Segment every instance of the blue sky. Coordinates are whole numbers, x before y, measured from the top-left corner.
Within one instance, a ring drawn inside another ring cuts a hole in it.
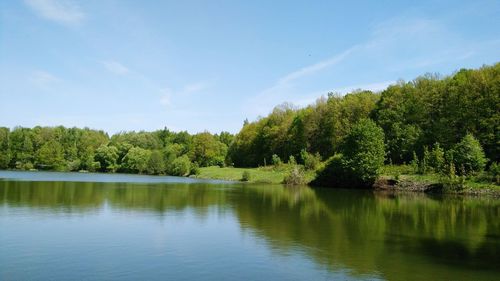
[[[474,68],[500,61],[500,1],[214,1],[40,0],[5,0],[0,3],[0,126],[64,125],[102,129],[112,133],[124,130],[153,130],[165,127],[175,130],[218,132],[222,130],[238,132],[245,118],[253,120],[270,112],[274,106],[284,102],[305,106],[330,91],[343,93],[356,88],[379,90],[399,79],[410,80],[426,72],[448,74],[461,68]]]

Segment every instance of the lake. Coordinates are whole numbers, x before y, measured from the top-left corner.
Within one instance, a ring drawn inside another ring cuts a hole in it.
[[[498,280],[500,276],[500,200],[488,197],[433,197],[423,194],[393,194],[354,190],[295,188],[273,185],[247,184],[173,177],[99,174],[0,171],[0,280],[306,280]]]

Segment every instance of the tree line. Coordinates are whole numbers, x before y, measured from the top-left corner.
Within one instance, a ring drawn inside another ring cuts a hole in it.
[[[469,175],[483,170],[489,162],[497,174],[500,144],[500,63],[490,66],[485,66],[475,70],[463,69],[450,76],[443,77],[429,73],[408,82],[400,81],[380,92],[357,90],[345,95],[331,93],[305,108],[298,108],[286,103],[276,107],[269,115],[252,122],[245,122],[229,148],[228,159],[237,166],[255,167],[279,160],[298,162],[307,166],[307,161],[317,156],[326,162],[313,183],[324,185],[364,186],[372,184],[382,164],[412,164],[418,173],[424,173],[430,170],[451,175]]]
[[[310,169],[316,169],[319,162],[337,163],[337,169],[342,161],[344,168],[356,173],[366,172],[372,178],[373,170],[355,166],[373,162],[377,167],[382,163],[401,164],[420,163],[416,166],[427,166],[429,156],[447,152],[443,157],[454,163],[450,158],[459,159],[465,158],[456,149],[459,143],[462,147],[479,146],[477,157],[484,155],[484,163],[479,167],[498,162],[500,157],[500,63],[473,70],[463,69],[449,76],[427,74],[408,82],[400,81],[380,92],[357,90],[345,95],[330,93],[305,108],[297,108],[287,103],[278,106],[267,116],[252,122],[245,121],[241,130],[234,136],[227,132],[216,134],[205,132],[192,135],[186,132],[173,132],[166,129],[150,132],[121,132],[110,137],[104,131],[64,127],[0,128],[0,168],[114,172],[184,175],[196,173],[198,167],[217,165],[221,166],[254,167],[288,162],[301,164]],[[463,169],[456,165],[455,170]]]
[[[267,116],[252,122],[246,122],[229,149],[228,156],[236,166],[253,167],[270,163],[274,154],[286,161],[291,154],[298,160],[303,149],[312,154],[319,153],[324,160],[341,151],[341,147],[346,137],[356,123],[363,119],[370,119],[383,129],[385,139],[386,161],[396,164],[409,163],[413,158],[413,152],[422,157],[425,148],[439,143],[443,149],[449,149],[466,135],[471,134],[477,138],[484,149],[487,157],[493,161],[498,161],[500,156],[500,62],[492,66],[485,66],[476,70],[463,69],[451,76],[445,77],[428,74],[408,82],[401,81],[378,93],[360,90],[344,95],[331,93],[317,100],[315,104],[299,109],[287,103],[278,106]]]
[[[175,132],[165,129],[152,132],[120,132],[110,137],[106,132],[87,128],[43,127],[38,126],[33,128],[16,127],[12,130],[4,127],[0,128],[0,169],[19,169],[23,170],[38,169],[43,170],[116,172],[158,174],[185,176],[196,172],[197,168],[201,166],[224,165],[228,147],[232,141],[233,135],[227,132],[216,134],[205,132],[192,135],[185,131]]]
[[[484,66],[475,70],[463,69],[450,76],[443,77],[429,73],[408,82],[400,81],[380,92],[357,90],[345,95],[330,93],[306,108],[298,108],[286,103],[276,107],[269,115],[252,122],[246,121],[229,148],[228,159],[236,166],[255,167],[279,160],[287,161],[291,159],[307,166],[307,161],[317,155],[323,161],[328,160],[314,182],[323,185],[368,185],[375,179],[382,164],[416,164],[426,171],[432,169],[452,174],[470,174],[482,170],[489,163],[499,174],[496,163],[500,157],[500,63],[490,66]],[[441,164],[431,167],[437,160],[429,160],[430,151],[435,155],[443,152]]]

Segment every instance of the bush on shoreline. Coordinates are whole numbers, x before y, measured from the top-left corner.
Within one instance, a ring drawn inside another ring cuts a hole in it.
[[[330,159],[326,164],[324,169],[320,170],[316,178],[312,183],[314,185],[355,188],[367,188],[372,186],[379,174],[379,170],[383,166],[385,153],[384,146],[384,135],[382,129],[369,119],[362,119],[351,130],[342,146],[343,148],[343,154],[339,154]]]
[[[306,184],[306,180],[305,175],[303,169],[303,167],[299,165],[293,165],[292,169],[288,172],[288,174],[284,177],[283,184],[290,185],[302,185]]]

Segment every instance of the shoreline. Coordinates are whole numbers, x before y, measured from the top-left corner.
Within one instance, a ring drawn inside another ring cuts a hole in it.
[[[406,178],[399,180],[394,180],[391,176],[381,175],[371,187],[365,190],[371,190],[375,192],[406,193],[418,193],[438,195],[483,196],[490,196],[496,198],[500,198],[500,186],[497,188],[466,187],[460,190],[448,189],[442,183],[435,181],[429,181]],[[253,168],[225,168],[205,167],[200,170],[216,169],[222,173],[213,174],[201,173],[197,175],[183,176],[178,178],[209,180],[217,180],[233,183],[260,184],[279,185],[288,186],[282,183],[283,171],[276,171],[271,169]],[[93,174],[108,175],[143,176],[160,177],[169,175],[154,175],[126,173],[120,173],[92,172]],[[249,171],[258,176],[247,181],[243,181],[234,175],[240,175],[241,171]],[[20,171],[37,173],[38,172],[70,173],[81,174],[86,174],[91,172],[78,171],[73,172],[65,171],[57,171],[47,170],[49,171],[1,170],[4,171]],[[311,186],[309,182],[304,185],[315,189],[315,186]],[[330,188],[335,189],[335,187],[321,187],[324,188]],[[312,174],[307,175],[310,179]],[[168,176],[172,178],[178,176]]]
[[[491,196],[500,198],[500,189],[484,188],[478,188],[466,187],[460,190],[447,189],[442,183],[410,180],[406,179],[397,181],[392,179],[381,177],[373,184],[373,191],[405,192],[420,193],[437,195],[442,194],[450,195],[473,196]]]

